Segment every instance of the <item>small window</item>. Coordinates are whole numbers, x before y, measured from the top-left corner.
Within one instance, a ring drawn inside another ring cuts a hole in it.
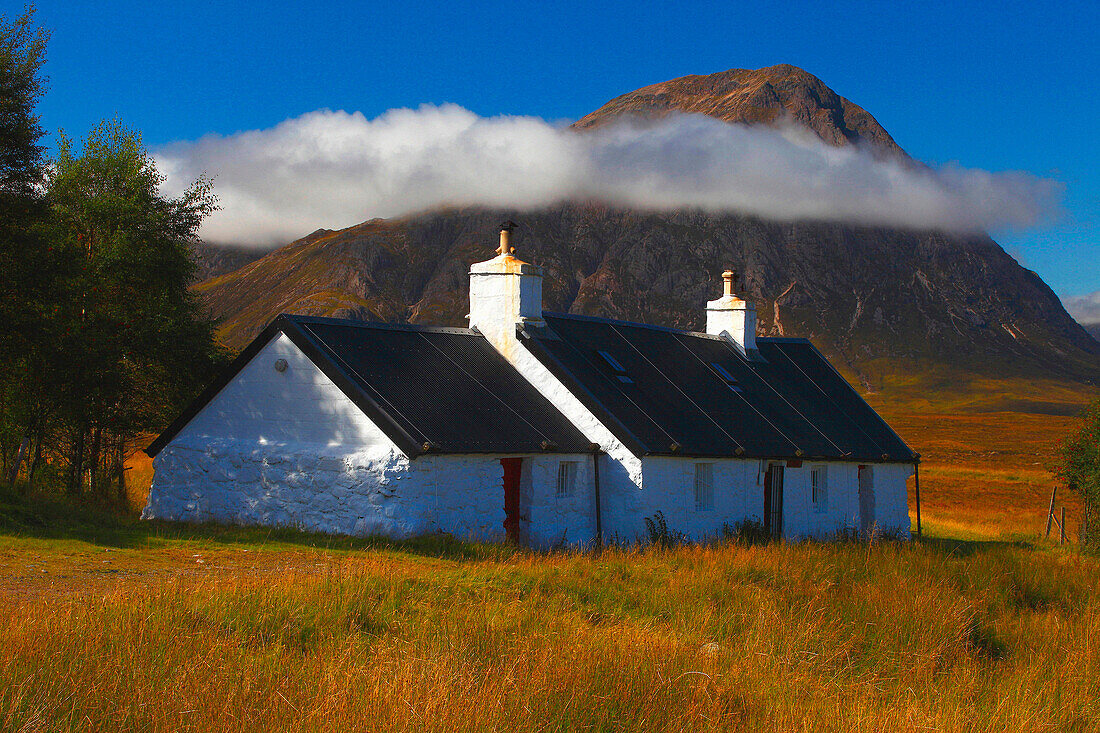
[[[827,475],[825,466],[817,466],[811,468],[810,474],[811,484],[811,497],[814,511],[818,513],[823,513],[827,511]]]
[[[564,498],[574,496],[577,474],[578,462],[574,461],[563,461],[559,463],[558,479],[556,493],[556,498]]]
[[[627,384],[633,384],[634,380],[625,373],[625,369],[610,353],[604,350],[600,350],[596,352],[616,374],[616,378],[622,383]]]
[[[697,463],[695,466],[695,478],[694,482],[695,496],[695,505],[696,511],[710,511],[714,509],[713,486],[713,464],[709,463]]]
[[[717,373],[721,376],[724,381],[731,384],[737,381],[723,366],[716,362],[712,362],[712,366]]]
[[[725,368],[720,364],[716,362],[712,362],[711,365],[714,370],[723,380],[732,391],[739,394],[743,391],[739,385],[737,379]]]
[[[604,350],[599,350],[598,353],[611,368],[617,372],[622,373],[626,371],[624,367],[608,352]]]

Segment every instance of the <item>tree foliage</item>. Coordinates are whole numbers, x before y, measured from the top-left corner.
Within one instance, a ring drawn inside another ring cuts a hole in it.
[[[48,34],[34,23],[34,8],[13,19],[0,14],[0,460],[6,470],[15,459],[28,431],[37,432],[42,422],[45,397],[44,364],[50,350],[50,330],[45,318],[55,288],[53,255],[43,235],[50,215],[41,188],[45,170],[41,140],[43,133],[34,109],[45,90],[46,81],[41,73]]]
[[[34,10],[32,6],[11,22],[5,15],[0,15],[0,191],[5,195],[29,195],[40,178],[42,149],[39,144],[43,131],[34,112],[36,104],[45,91],[46,80],[40,73],[45,62],[48,33],[34,24]]]
[[[71,141],[62,135],[48,173],[46,189],[54,220],[50,240],[64,253],[66,288],[55,306],[55,321],[64,328],[57,338],[72,368],[60,385],[61,409],[72,430],[70,453],[70,486],[79,486],[76,467],[88,462],[93,487],[99,484],[104,450],[118,452],[128,439],[154,425],[162,425],[220,360],[211,322],[204,318],[188,286],[195,273],[190,248],[202,219],[217,207],[210,180],[200,177],[181,196],[171,199],[159,193],[163,179],[137,133],[124,128],[117,120],[101,124],[88,135],[78,155]],[[117,455],[104,469],[120,471]]]
[[[162,428],[226,358],[214,339],[213,326],[188,288],[194,276],[192,249],[201,220],[217,207],[210,180],[202,177],[174,199],[160,192],[164,180],[138,134],[116,121],[101,122],[79,146],[60,134],[54,158],[43,160],[41,129],[33,110],[45,87],[40,72],[45,56],[46,33],[35,27],[32,8],[13,21],[0,16],[0,195],[0,430],[0,460],[8,481],[21,470],[31,477],[44,468],[66,476],[70,491],[107,494],[111,486],[122,487],[124,454],[137,436]]]
[[[1091,547],[1100,549],[1100,400],[1096,400],[1082,414],[1080,424],[1076,431],[1065,440],[1060,448],[1060,461],[1057,471],[1058,478],[1072,490],[1082,494],[1085,506],[1085,543]]]

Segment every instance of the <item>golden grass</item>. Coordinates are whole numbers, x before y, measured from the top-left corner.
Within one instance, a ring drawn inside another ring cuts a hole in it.
[[[7,730],[600,730],[722,730],[738,727],[789,730],[1018,730],[1087,728],[1100,724],[1096,681],[1100,665],[1100,562],[1051,551],[937,545],[716,547],[586,557],[518,555],[495,561],[419,558],[379,550],[347,557],[318,552],[310,564],[281,564],[273,551],[264,570],[206,566],[200,574],[123,581],[64,603],[16,601],[0,624],[0,728]]]
[[[1069,418],[1015,413],[932,415],[912,412],[887,417],[921,455],[924,542],[899,544],[775,544],[756,548],[737,545],[543,556],[507,548],[430,542],[393,545],[255,530],[122,523],[67,531],[63,516],[50,515],[35,531],[0,530],[0,730],[303,731],[839,730],[970,731],[1100,730],[1100,560],[1041,540],[1051,481],[1046,469]],[[130,486],[140,502],[142,465],[134,464]]]
[[[1051,471],[1058,442],[1074,427],[1075,417],[1016,413],[951,414],[886,412],[885,416],[898,433],[922,456],[921,475],[922,518],[927,529],[940,536],[992,539],[1036,539],[1044,532],[1053,480]],[[1056,504],[1067,508],[1067,525],[1071,537],[1077,536],[1082,509],[1079,497],[1061,490]],[[915,511],[915,485],[910,479],[910,508]]]

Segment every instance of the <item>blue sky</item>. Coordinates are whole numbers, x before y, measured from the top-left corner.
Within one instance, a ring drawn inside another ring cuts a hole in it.
[[[993,171],[1023,170],[1065,184],[1065,214],[1059,221],[1029,231],[993,232],[1000,243],[1065,297],[1100,291],[1100,95],[1095,92],[1100,63],[1100,3],[841,3],[559,3],[515,1],[504,3],[405,2],[387,3],[104,2],[41,0],[38,17],[52,32],[47,70],[52,86],[39,108],[44,127],[80,137],[101,119],[116,116],[143,133],[149,146],[268,127],[318,109],[360,111],[370,119],[392,108],[452,102],[483,116],[514,114],[569,121],[636,87],[688,74],[789,63],[801,66],[873,114],[909,154],[935,164],[952,162]]]

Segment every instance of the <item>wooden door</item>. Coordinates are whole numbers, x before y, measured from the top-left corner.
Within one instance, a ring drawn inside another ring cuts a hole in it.
[[[501,463],[503,471],[504,507],[506,516],[503,523],[508,541],[515,543],[519,543],[520,505],[520,477],[523,458],[501,458]]]
[[[784,469],[782,465],[772,464],[767,469],[764,479],[764,528],[773,536],[778,537],[782,535],[783,511],[783,483]]]
[[[876,515],[875,496],[873,482],[873,466],[860,465],[858,469],[858,487],[860,514],[860,530],[862,535],[869,536],[873,532],[876,522]]]

